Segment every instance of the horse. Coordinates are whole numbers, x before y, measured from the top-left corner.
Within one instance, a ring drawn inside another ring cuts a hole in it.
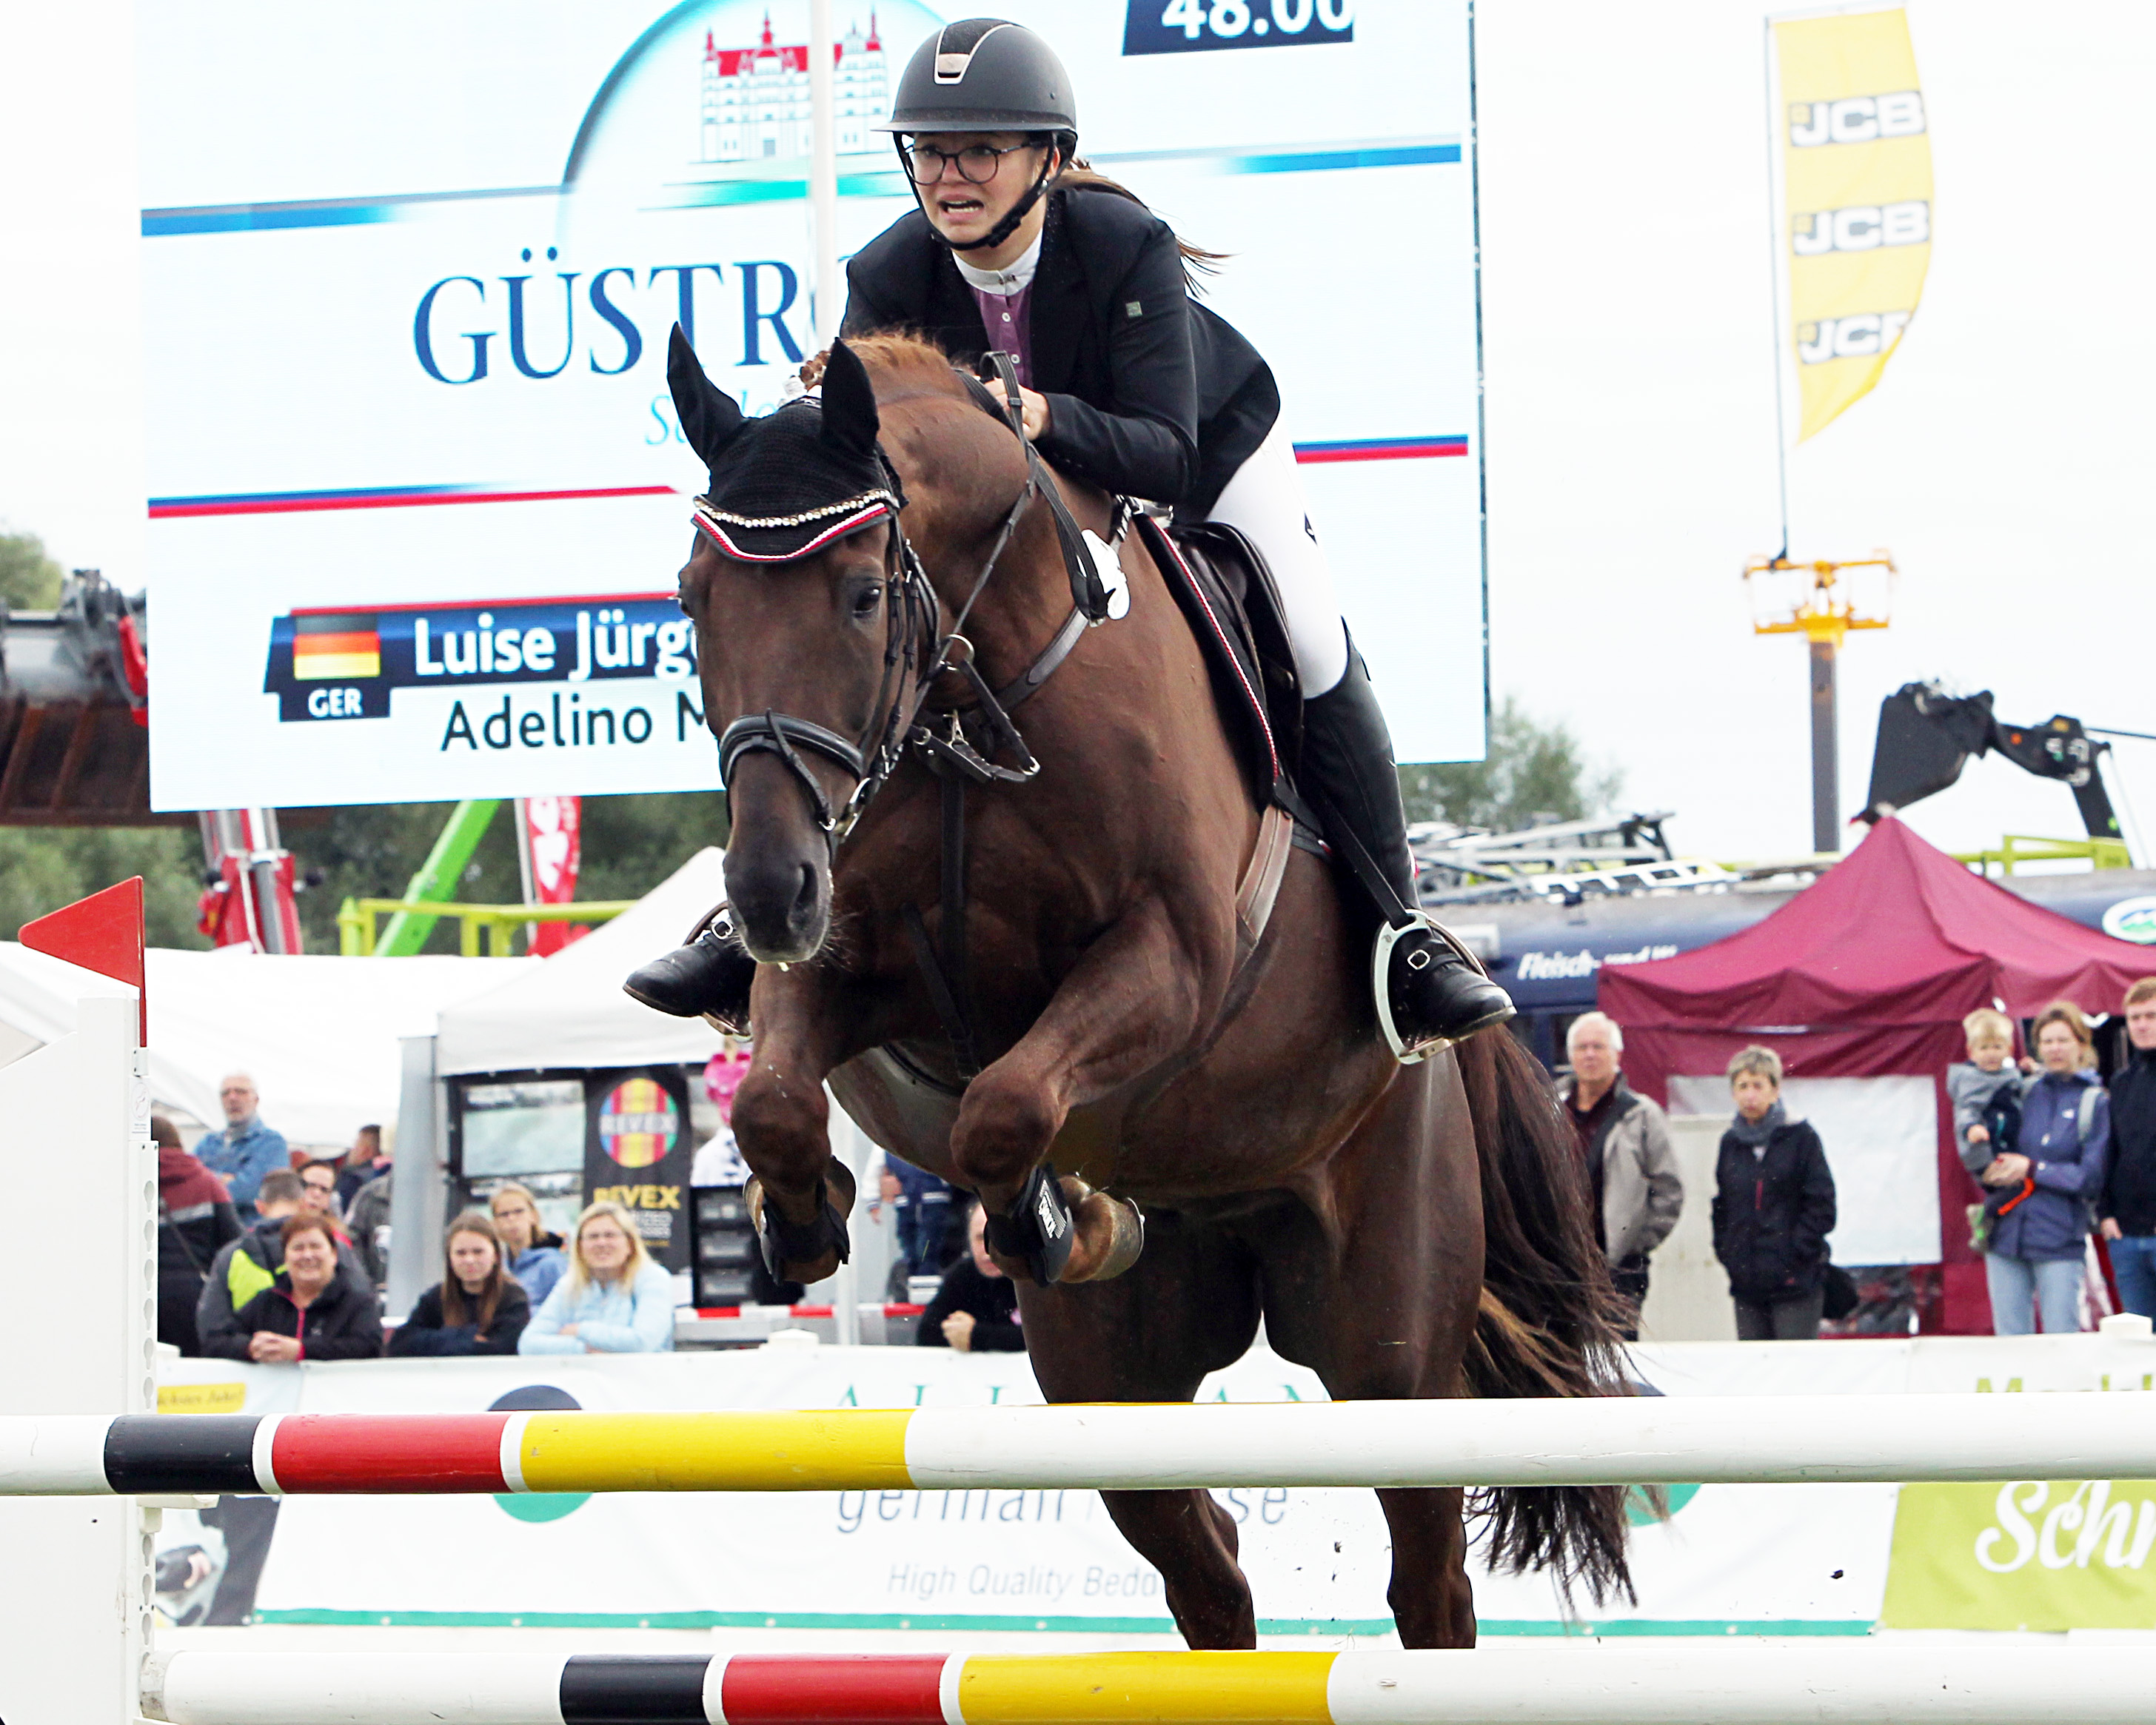
[[[1194,631],[1139,536],[1121,535],[1115,501],[1071,474],[1051,476],[942,352],[901,335],[835,343],[821,362],[823,436],[881,452],[899,512],[787,562],[742,562],[701,532],[679,581],[731,804],[725,876],[732,925],[757,964],[750,1002],[753,1055],[732,1120],[791,1280],[814,1280],[839,1261],[853,1180],[829,1151],[825,1085],[877,1144],[976,1194],[998,1218],[1054,1169],[1074,1224],[1069,1259],[1045,1281],[1039,1259],[1004,1254],[1038,1384],[1051,1403],[1186,1401],[1264,1332],[1278,1353],[1314,1371],[1334,1399],[1590,1395],[1615,1391],[1614,1311],[1571,1137],[1538,1067],[1509,1034],[1487,1033],[1416,1065],[1400,1065],[1380,1039],[1369,986],[1370,920],[1355,911],[1319,846],[1287,845],[1241,762]],[[1622,1497],[1615,1488],[1379,1491],[1394,1550],[1388,1599],[1407,1646],[1472,1645],[1469,1520],[1480,1517],[1494,1562],[1628,1591]],[[1019,679],[1070,623],[1075,580],[1053,501],[1116,552],[1128,612],[1086,629],[1013,719],[1039,768],[973,788],[956,870],[932,750],[877,751],[878,737],[957,736],[965,706]],[[1168,1607],[1192,1648],[1252,1647],[1256,1623],[1231,1517],[1206,1491],[1105,1491],[1115,1525],[1163,1578]],[[687,436],[706,462],[802,405],[746,420],[676,338],[675,394]],[[1267,916],[1248,889],[1260,851],[1276,881]],[[968,1060],[954,1046],[953,1008],[979,1042]],[[958,973],[927,960],[957,947]]]

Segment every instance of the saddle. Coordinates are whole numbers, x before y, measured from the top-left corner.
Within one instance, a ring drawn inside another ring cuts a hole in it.
[[[1217,701],[1261,806],[1279,805],[1315,836],[1317,824],[1293,788],[1302,745],[1302,698],[1278,590],[1261,552],[1241,531],[1224,523],[1205,521],[1165,528],[1152,516],[1138,516],[1138,529],[1204,655]]]

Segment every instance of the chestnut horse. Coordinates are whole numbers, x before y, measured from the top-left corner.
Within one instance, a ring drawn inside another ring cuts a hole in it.
[[[828,1223],[834,1250],[782,1268],[805,1280],[834,1265],[853,1183],[829,1154],[825,1083],[876,1142],[1006,1211],[1045,1161],[1066,1177],[1077,1241],[1059,1281],[1040,1286],[1011,1260],[1033,1369],[1053,1402],[1184,1400],[1265,1334],[1340,1399],[1604,1394],[1614,1387],[1607,1286],[1570,1137],[1537,1068],[1507,1034],[1487,1034],[1417,1065],[1398,1065],[1379,1036],[1368,980],[1371,932],[1319,855],[1289,847],[1268,918],[1237,897],[1267,824],[1217,706],[1206,660],[1162,576],[1135,534],[1121,541],[1128,614],[1091,629],[1014,717],[1040,771],[973,793],[966,822],[966,1004],[978,1039],[977,1073],[963,1070],[921,949],[947,915],[938,781],[911,751],[844,831],[819,822],[859,787],[839,757],[765,747],[737,754],[727,776],[732,829],[724,865],[732,922],[757,966],[752,999],[754,1058],[732,1114],[741,1151],[792,1238]],[[1030,473],[1024,446],[931,347],[887,336],[834,348],[824,378],[824,434],[876,439],[903,487],[902,540],[887,521],[784,563],[737,562],[701,535],[680,578],[711,728],[778,713],[871,747],[909,675],[936,663],[900,641],[908,540],[934,589],[935,649],[984,575],[964,630],[986,684],[1001,689],[1034,664],[1072,613],[1072,581],[1048,509],[1034,498],[997,553]],[[1177,1625],[1194,1648],[1254,1645],[1255,1615],[1230,1517],[1201,1490],[1104,1493],[1117,1527],[1161,1574]],[[1381,1490],[1394,1543],[1389,1603],[1408,1646],[1467,1646],[1476,1633],[1460,1491]],[[1494,1559],[1605,1588],[1626,1585],[1621,1498],[1614,1488],[1501,1489],[1481,1495]],[[757,432],[680,347],[675,397],[700,454]],[[1061,491],[1080,523],[1110,537],[1110,500],[1065,477]],[[969,686],[947,670],[924,691],[924,721],[964,702]],[[1126,1222],[1143,1212],[1142,1249],[1129,1268]]]

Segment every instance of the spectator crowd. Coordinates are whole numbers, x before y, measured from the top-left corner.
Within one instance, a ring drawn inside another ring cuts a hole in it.
[[[254,1081],[236,1072],[219,1086],[225,1124],[188,1151],[169,1119],[151,1122],[158,1157],[158,1337],[183,1353],[264,1363],[391,1357],[660,1352],[673,1348],[674,1279],[647,1251],[634,1215],[612,1201],[585,1206],[566,1239],[548,1230],[531,1190],[509,1182],[449,1224],[440,1277],[386,1333],[380,1294],[387,1279],[393,1177],[380,1127],[362,1127],[346,1156],[295,1161],[284,1137],[264,1122]],[[2101,1240],[2123,1310],[2156,1318],[2156,976],[2133,983],[2121,1004],[2126,1037],[2116,1070],[2102,1081],[2090,1019],[2073,1002],[2055,1002],[2030,1024],[2030,1052],[2015,1059],[2016,1024],[1995,1009],[1971,1013],[1964,1024],[1967,1057],[1946,1072],[1955,1146],[1981,1197],[1969,1207],[1972,1243],[1983,1255],[1994,1332],[2010,1336],[2079,1330]],[[1712,1250],[1725,1275],[1740,1340],[1804,1339],[1856,1303],[1853,1283],[1830,1259],[1838,1202],[1826,1143],[1783,1099],[1784,1061],[1769,1046],[1748,1045],[1727,1063],[1732,1116],[1717,1150],[1711,1207]],[[1630,1339],[1650,1288],[1652,1255],[1677,1226],[1686,1198],[1665,1111],[1625,1081],[1622,1027],[1598,1011],[1572,1022],[1555,1096],[1575,1141],[1589,1217]],[[892,1156],[880,1177],[875,1205],[895,1218],[894,1295],[936,1280],[916,1339],[960,1351],[1019,1351],[1024,1345],[1015,1287],[988,1250],[978,1201]]]

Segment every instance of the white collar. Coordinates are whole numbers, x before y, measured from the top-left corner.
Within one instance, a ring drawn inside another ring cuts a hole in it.
[[[1009,298],[1029,288],[1039,264],[1044,235],[1037,235],[1026,251],[1008,268],[1001,270],[983,270],[968,261],[956,251],[952,255],[963,277],[974,290]]]

